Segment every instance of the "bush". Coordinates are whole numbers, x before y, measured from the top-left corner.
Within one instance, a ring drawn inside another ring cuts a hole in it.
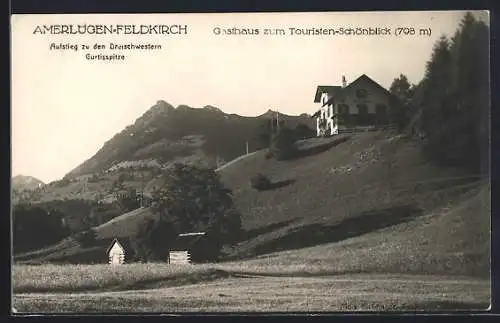
[[[260,191],[260,190],[264,190],[269,188],[271,186],[271,182],[269,178],[266,176],[260,173],[251,178],[250,182],[252,187],[253,188]]]
[[[296,126],[295,130],[295,134],[297,139],[303,139],[312,138],[316,136],[316,131],[312,129],[306,125],[302,123],[300,123]]]
[[[286,160],[295,157],[298,150],[295,144],[296,137],[293,131],[287,128],[284,128],[277,133],[277,134],[273,136],[271,143],[270,149],[269,151],[272,156],[278,160]]]
[[[74,235],[75,240],[84,248],[93,246],[95,244],[97,235],[95,231],[93,229],[89,229],[78,233]]]

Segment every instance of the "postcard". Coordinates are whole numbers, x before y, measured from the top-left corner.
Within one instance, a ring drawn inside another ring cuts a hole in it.
[[[373,12],[193,13],[165,14],[47,14],[11,16],[12,144],[12,311],[17,314],[85,313],[298,313],[488,311],[491,302],[490,241],[490,122],[489,11],[379,11]]]

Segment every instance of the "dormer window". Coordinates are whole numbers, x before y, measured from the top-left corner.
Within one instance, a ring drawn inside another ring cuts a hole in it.
[[[356,90],[356,97],[360,99],[365,99],[367,96],[367,91],[364,89],[360,89]]]

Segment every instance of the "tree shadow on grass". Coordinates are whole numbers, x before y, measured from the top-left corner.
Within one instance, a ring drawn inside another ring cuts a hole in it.
[[[287,179],[289,180],[284,180],[270,183],[266,188],[261,189],[261,191],[266,191],[273,190],[285,187],[294,183],[296,181],[293,179]]]
[[[344,136],[339,138],[330,141],[326,143],[316,145],[309,147],[303,147],[298,150],[295,155],[292,159],[297,159],[315,155],[325,152],[334,147],[349,140],[351,138],[348,136]]]
[[[303,248],[321,244],[336,242],[349,238],[362,235],[377,230],[413,220],[423,214],[422,210],[413,205],[402,205],[389,208],[370,210],[346,219],[335,225],[313,224],[298,228],[282,237],[257,246],[252,254],[257,255],[279,251],[286,250]]]
[[[295,220],[293,219],[291,220],[285,221],[271,224],[266,226],[248,230],[241,234],[239,240],[238,238],[238,242],[239,242],[251,239],[264,234],[269,233],[284,227],[294,222]]]

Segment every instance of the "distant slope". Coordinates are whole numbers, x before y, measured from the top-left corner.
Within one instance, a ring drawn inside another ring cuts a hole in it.
[[[259,151],[219,170],[222,180],[232,189],[235,203],[242,216],[245,233],[238,244],[229,251],[229,259],[252,259],[249,263],[258,266],[264,263],[279,266],[287,264],[300,267],[313,263],[323,265],[334,271],[357,271],[443,273],[488,276],[489,260],[489,206],[490,200],[488,182],[481,177],[467,175],[458,170],[438,168],[422,159],[418,145],[404,138],[379,132],[337,136],[329,139],[316,138],[300,142],[302,156],[294,160],[281,162],[264,158],[265,151]],[[119,236],[133,233],[144,218],[150,217],[151,213],[144,209],[117,218],[115,224],[108,223],[98,228],[101,237]],[[274,188],[259,192],[250,187],[249,180],[258,171],[272,178]],[[80,259],[91,251],[73,249],[67,259]],[[50,258],[31,255],[17,260],[37,260]]]
[[[139,189],[145,188],[147,194],[155,179],[163,169],[175,162],[189,163],[212,168],[246,154],[247,142],[249,151],[254,152],[264,147],[260,136],[263,131],[262,125],[274,115],[271,111],[256,117],[245,117],[232,114],[227,114],[212,106],[196,109],[183,105],[175,108],[162,100],[157,103],[130,125],[107,141],[96,154],[68,173],[63,179],[48,184],[31,196],[30,202],[47,202],[55,200],[73,199],[100,200],[104,202],[112,201],[116,183],[121,180],[124,187]],[[280,114],[280,119],[289,127],[294,128],[300,123],[314,129],[313,119],[308,115],[294,116]]]
[[[139,208],[111,220],[106,223],[95,228],[97,242],[96,246],[86,248],[82,248],[78,242],[71,237],[67,238],[53,246],[15,256],[15,261],[56,262],[77,262],[81,261],[86,262],[90,261],[103,262],[107,260],[106,251],[107,248],[114,238],[127,238],[134,235],[141,224],[148,219],[157,217],[153,213],[150,208]]]
[[[13,177],[11,181],[11,185],[12,189],[19,190],[30,190],[35,189],[45,184],[44,183],[44,182],[34,177],[30,176],[20,175],[18,175]]]
[[[160,165],[177,157],[183,157],[199,155],[205,165],[215,165],[217,154],[224,160],[231,160],[245,153],[245,142],[249,142],[250,149],[255,150],[261,148],[258,138],[263,120],[271,117],[269,113],[256,117],[244,117],[233,114],[226,114],[213,106],[197,109],[182,105],[176,108],[162,100],[155,105],[129,126],[105,143],[103,147],[92,157],[67,174],[66,178],[72,178],[86,174],[90,174],[107,170],[113,165],[126,161],[145,161],[156,160]],[[290,116],[282,114],[279,116],[286,122],[289,127],[294,127],[299,123],[303,123],[309,126],[313,126],[311,118],[306,115],[298,116]]]
[[[21,175],[17,175],[11,179],[11,200],[13,204],[18,203],[22,201],[27,201],[36,200],[40,198],[39,191],[43,188],[45,184],[40,180],[34,177],[30,176]]]

